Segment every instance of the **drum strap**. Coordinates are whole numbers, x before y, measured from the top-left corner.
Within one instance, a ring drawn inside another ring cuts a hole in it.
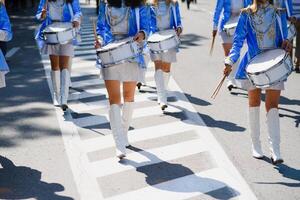
[[[140,30],[140,18],[139,11],[139,7],[135,8],[135,13],[137,28],[138,33]]]
[[[176,29],[178,25],[177,24],[177,17],[175,7],[174,5],[171,5],[171,7],[173,14],[175,25]]]
[[[70,20],[73,20],[74,16],[73,10],[71,5],[72,4],[68,3],[68,8],[72,19]]]
[[[284,0],[287,10],[287,13],[288,17],[291,17],[291,15],[288,2],[286,1],[288,0]]]
[[[280,32],[281,34],[282,40],[284,40],[284,38],[282,26],[282,22],[280,17],[277,13],[276,15],[277,21],[279,25]]]

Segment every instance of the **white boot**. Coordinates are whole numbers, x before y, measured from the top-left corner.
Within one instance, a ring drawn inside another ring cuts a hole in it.
[[[125,147],[131,146],[130,145],[128,139],[128,131],[132,120],[133,112],[133,102],[125,102],[122,109],[122,118],[123,126],[125,137],[124,141]]]
[[[158,102],[160,105],[162,110],[165,110],[167,107],[167,96],[165,86],[165,80],[164,73],[161,69],[155,71],[155,80],[157,88]],[[166,76],[167,78],[167,75]]]
[[[60,70],[54,71],[53,69],[51,72],[51,78],[53,90],[53,102],[54,106],[60,106],[61,104],[61,94],[60,85],[61,83]]]
[[[64,111],[68,108],[67,104],[69,92],[69,87],[70,79],[69,70],[67,69],[63,69],[61,72],[61,100],[62,108]]]
[[[280,126],[278,109],[276,108],[271,108],[267,114],[267,124],[269,135],[269,139],[271,154],[271,158],[272,162],[274,165],[278,164],[283,163],[283,160],[280,155]]]
[[[115,142],[116,148],[116,156],[121,159],[125,157],[126,155],[126,149],[124,143],[124,137],[125,135],[123,129],[124,131],[122,124],[121,109],[119,105],[115,104],[111,105],[110,104],[109,116],[110,120],[110,124],[112,132],[113,137]]]
[[[249,121],[249,127],[252,143],[252,156],[255,158],[259,159],[263,158],[263,153],[261,148],[260,133],[260,107],[249,107],[248,119]]]
[[[70,80],[69,84],[69,88],[73,87],[72,86],[71,76],[72,68],[72,59],[74,58],[70,57],[69,61],[69,65],[68,69],[69,71],[69,82]]]

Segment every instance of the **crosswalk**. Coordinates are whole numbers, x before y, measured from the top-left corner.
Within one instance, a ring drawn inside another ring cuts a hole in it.
[[[250,188],[228,158],[194,108],[181,91],[175,81],[171,78],[169,87],[170,105],[166,113],[162,113],[156,102],[155,83],[153,77],[154,71],[151,63],[146,75],[147,83],[142,92],[136,92],[135,105],[133,120],[129,133],[129,139],[132,147],[128,149],[128,154],[125,160],[119,162],[115,156],[113,139],[110,130],[108,118],[108,103],[104,83],[100,76],[99,70],[95,66],[95,52],[93,48],[93,32],[90,18],[94,16],[94,8],[87,6],[83,6],[84,19],[82,29],[82,42],[75,51],[75,58],[73,58],[72,75],[72,86],[69,99],[69,110],[66,114],[57,108],[56,112],[63,138],[66,151],[77,188],[82,200],[99,200],[103,199],[116,200],[164,199],[169,200],[226,199],[256,199]],[[52,90],[50,82],[50,63],[47,56],[42,56],[43,62],[50,90]]]

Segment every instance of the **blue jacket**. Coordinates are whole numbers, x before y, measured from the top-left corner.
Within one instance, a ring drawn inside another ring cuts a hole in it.
[[[0,7],[0,30],[2,30],[6,31],[6,34],[7,32],[5,39],[4,37],[4,41],[9,41],[11,40],[13,35],[12,33],[10,21],[8,16],[6,10],[5,6],[1,4]]]
[[[79,21],[80,23],[80,19],[82,15],[81,11],[80,6],[79,0],[73,0],[71,7],[73,11],[73,18],[72,20],[72,15],[70,12],[69,6],[66,4],[64,5],[63,12],[63,18],[62,22],[66,22]],[[42,21],[42,25],[40,27],[36,36],[36,39],[42,40],[43,39],[42,34],[43,30],[49,25],[53,22],[52,21],[49,15],[49,11],[48,9],[47,15],[46,18],[43,20],[41,20],[41,17],[42,11],[45,6],[46,0],[41,0],[37,10],[36,17],[39,21]],[[74,41],[75,43],[77,42],[75,41]],[[49,6],[48,8],[49,9]]]
[[[134,36],[140,31],[143,31],[146,37],[146,39],[149,34],[149,27],[150,18],[149,20],[148,10],[146,6],[141,6],[138,8],[131,8],[129,12],[129,32],[127,36],[129,37],[133,37]],[[103,46],[114,41],[115,40],[114,36],[111,31],[111,28],[108,21],[107,22],[106,14],[106,10],[107,4],[100,4],[97,25],[97,34],[100,39],[101,43]],[[141,53],[136,59],[135,61],[138,62],[140,67],[144,68],[145,64],[144,59]],[[136,11],[138,10],[139,12],[139,30],[138,29],[136,15]],[[101,67],[101,63],[96,62],[98,63],[96,64]]]
[[[172,3],[170,4],[171,8],[170,11],[170,29],[174,29],[179,27],[182,28],[181,17],[180,13],[179,6],[178,2],[174,3]],[[151,21],[150,25],[151,33],[155,33],[155,32],[159,31],[157,27],[157,23],[155,9],[156,9],[155,6],[151,6],[150,9]]]
[[[222,19],[220,23],[220,30],[221,32],[224,28],[224,25],[228,22],[231,16],[231,0],[217,0],[217,3],[215,9],[213,20],[213,29],[216,30],[218,29],[219,22],[220,16],[223,10],[223,15]],[[252,0],[244,0],[244,7],[246,7],[252,3]]]
[[[246,67],[250,59],[251,59],[262,51],[259,48],[258,43],[256,38],[256,34],[252,27],[250,20],[250,12],[243,12],[240,16],[234,37],[233,41],[233,45],[227,58],[225,58],[225,64],[234,65],[232,64],[236,63],[240,56],[240,52],[243,46],[245,38],[247,41],[248,51],[242,60],[240,64],[236,73],[236,79],[246,79]],[[275,25],[276,33],[276,47],[281,47],[282,42],[282,36],[285,41],[288,33],[287,28],[287,18],[285,13],[279,14],[281,20],[283,36],[281,34],[279,25],[280,21],[276,20],[276,27]]]

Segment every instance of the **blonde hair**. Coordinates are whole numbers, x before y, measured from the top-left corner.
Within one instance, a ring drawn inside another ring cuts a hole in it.
[[[174,4],[178,1],[176,0],[165,0],[168,6],[169,5],[172,3]],[[158,0],[152,0],[151,3],[156,6],[158,5]]]

